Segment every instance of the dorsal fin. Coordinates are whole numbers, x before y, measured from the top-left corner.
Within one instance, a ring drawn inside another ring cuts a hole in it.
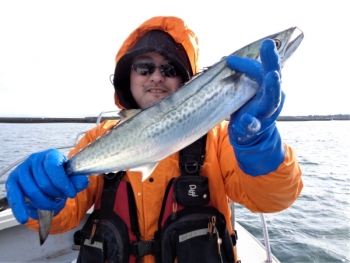
[[[119,123],[119,124],[133,117],[139,113],[139,112],[143,110],[140,109],[132,109],[128,110],[122,110],[118,112],[118,115],[121,119]]]

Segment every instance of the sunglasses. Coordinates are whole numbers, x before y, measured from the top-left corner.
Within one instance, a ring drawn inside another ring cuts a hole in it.
[[[161,73],[164,77],[174,77],[178,76],[178,71],[175,66],[170,63],[166,63],[159,65],[161,66],[157,66],[152,62],[148,62],[138,61],[133,64],[132,67],[137,73],[143,76],[152,75],[158,67]]]

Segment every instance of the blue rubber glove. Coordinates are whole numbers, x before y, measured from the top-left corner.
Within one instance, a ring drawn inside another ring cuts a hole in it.
[[[17,221],[22,224],[28,222],[28,216],[38,220],[37,209],[46,210],[53,210],[55,216],[62,210],[68,197],[72,198],[76,196],[77,192],[81,191],[88,186],[89,180],[87,176],[75,176],[68,178],[63,167],[67,159],[60,151],[53,149],[32,154],[22,163],[15,168],[10,174],[6,182],[6,189],[8,202]],[[31,201],[25,200],[25,197]]]
[[[276,121],[282,109],[285,97],[284,93],[281,90],[281,80],[280,82],[281,71],[278,53],[275,47],[274,41],[269,39],[262,42],[260,51],[261,63],[255,60],[231,56],[227,58],[227,65],[232,69],[243,73],[258,83],[260,87],[257,93],[249,102],[244,105],[237,111],[231,115],[228,131],[230,142],[234,149],[240,168],[247,174],[254,176],[263,175],[268,173],[277,169],[284,159],[285,153],[281,138],[276,126]]]

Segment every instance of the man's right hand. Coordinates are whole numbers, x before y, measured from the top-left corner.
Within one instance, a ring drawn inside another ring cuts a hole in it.
[[[10,173],[6,183],[7,199],[10,206],[15,217],[19,223],[23,224],[27,222],[29,216],[35,219],[38,219],[37,209],[46,210],[53,210],[55,215],[61,211],[65,205],[66,199],[75,197],[77,193],[81,191],[87,187],[89,183],[88,177],[83,175],[68,177],[66,174],[63,166],[67,159],[61,152],[55,149],[51,149],[46,151],[31,154],[24,162],[19,165]]]

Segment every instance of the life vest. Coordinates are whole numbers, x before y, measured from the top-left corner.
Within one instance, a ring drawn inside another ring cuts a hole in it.
[[[180,158],[179,162],[181,174],[178,178],[171,180],[168,184],[160,213],[157,230],[154,235],[154,239],[142,242],[139,230],[134,195],[130,183],[121,180],[124,175],[124,172],[106,174],[104,178],[104,185],[100,199],[79,235],[80,250],[77,262],[82,263],[103,262],[128,263],[141,262],[143,256],[151,254],[155,256],[155,263],[220,262],[239,262],[235,253],[235,247],[237,238],[236,231],[231,237],[226,226],[225,217],[216,209],[211,201],[207,177],[199,175],[203,165],[205,151],[206,135],[197,141],[180,151]]]

